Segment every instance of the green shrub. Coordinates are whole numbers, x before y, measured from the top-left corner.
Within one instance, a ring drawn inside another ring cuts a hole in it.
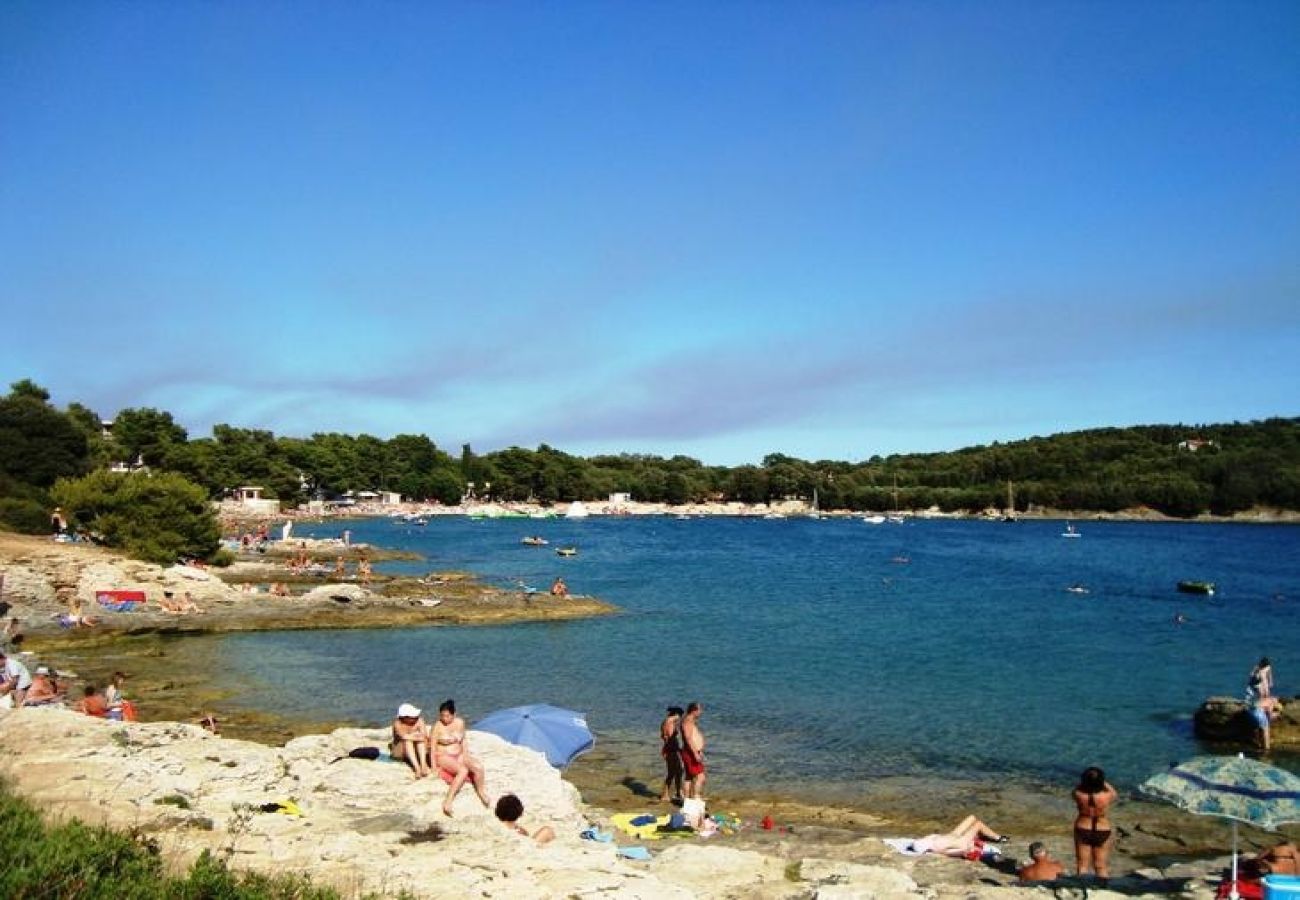
[[[107,546],[118,548],[137,558],[163,565],[174,563],[183,555],[208,559],[217,551],[220,534],[219,525],[202,488],[174,473],[118,473],[99,471],[78,479],[63,479],[57,482],[52,492],[54,498],[78,525],[99,536]]]
[[[47,533],[51,530],[50,517],[50,506],[48,502],[6,496],[0,498],[0,524],[17,532],[29,534]]]
[[[210,561],[211,565],[222,568],[228,567],[236,561],[236,557],[234,553],[228,549],[224,548],[220,548],[211,556]]]
[[[179,877],[167,876],[156,842],[75,821],[62,824],[46,824],[33,807],[16,796],[0,781],[0,848],[4,848],[0,871],[0,896],[12,900],[44,900],[48,898],[76,898],[80,900],[338,900],[339,895],[332,889],[313,886],[307,876],[232,872],[223,861],[205,851],[189,870]]]

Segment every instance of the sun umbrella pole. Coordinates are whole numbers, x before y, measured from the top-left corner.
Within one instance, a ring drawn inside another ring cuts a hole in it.
[[[1232,823],[1233,831],[1233,849],[1231,879],[1231,887],[1229,895],[1229,900],[1239,900],[1240,896],[1238,889],[1238,822],[1234,819]]]

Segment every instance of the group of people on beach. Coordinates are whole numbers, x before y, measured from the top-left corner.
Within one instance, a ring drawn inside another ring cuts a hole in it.
[[[512,831],[531,838],[540,844],[548,843],[555,835],[551,826],[543,826],[531,833],[518,824],[523,812],[523,802],[513,793],[504,794],[493,804],[486,791],[484,766],[469,751],[464,720],[457,715],[454,700],[449,699],[440,704],[437,718],[431,727],[424,721],[421,709],[409,703],[400,704],[391,727],[390,755],[395,760],[406,762],[412,769],[417,780],[438,773],[449,785],[442,804],[442,812],[449,817],[453,817],[453,802],[465,783],[469,781],[485,808],[493,808],[497,818]]]
[[[703,790],[707,775],[704,755],[705,739],[699,723],[703,709],[699,702],[690,702],[684,710],[678,706],[669,706],[660,727],[661,754],[667,770],[660,798],[660,802],[679,801],[692,798],[704,800]]]
[[[1107,780],[1102,769],[1094,766],[1084,770],[1071,794],[1076,810],[1072,833],[1078,875],[1093,874],[1104,880],[1109,877],[1109,854],[1114,842],[1114,831],[1109,816],[1109,810],[1119,794]],[[948,832],[930,834],[908,843],[905,849],[913,853],[932,853],[979,860],[989,845],[1006,844],[1009,837],[969,814]],[[1043,842],[1034,840],[1029,846],[1029,861],[1018,869],[1018,877],[1024,882],[1053,881],[1065,873],[1065,866],[1051,856]]]
[[[33,673],[13,652],[0,649],[0,705],[12,708],[67,705],[68,686],[60,680],[58,672],[46,665],[38,665]],[[135,705],[124,696],[125,674],[118,670],[112,675],[104,690],[92,682],[83,686],[83,698],[71,707],[89,716],[126,721],[137,721]]]

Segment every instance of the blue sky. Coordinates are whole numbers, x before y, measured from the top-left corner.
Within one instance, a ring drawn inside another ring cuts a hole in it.
[[[8,329],[0,369],[4,384],[27,377],[108,417],[124,406],[166,408],[197,438],[218,422],[300,436],[319,431],[426,434],[451,451],[547,443],[570,452],[684,453],[719,465],[759,461],[769,451],[816,459],[941,449],[1095,426],[1243,420],[1300,413],[1300,11],[1296,2],[365,3],[28,2],[0,3],[0,296]]]

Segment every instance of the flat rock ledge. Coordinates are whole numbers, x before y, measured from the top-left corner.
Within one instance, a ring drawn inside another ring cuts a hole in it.
[[[415,781],[408,769],[382,755],[377,762],[346,757],[350,749],[383,746],[384,730],[348,728],[294,739],[280,748],[220,737],[187,723],[112,723],[60,709],[0,710],[0,777],[54,819],[76,818],[152,836],[169,862],[183,867],[207,849],[239,869],[309,873],[316,883],[334,885],[347,897],[369,892],[392,896],[404,890],[423,898],[705,898],[757,898],[761,900],[837,900],[878,897],[989,898],[1019,894],[1088,898],[1176,896],[1202,900],[1213,895],[1205,876],[1227,860],[1175,865],[1115,879],[1109,891],[1090,886],[1017,887],[1008,872],[958,860],[878,855],[870,864],[818,857],[780,856],[729,846],[727,839],[650,842],[653,859],[638,863],[618,858],[615,845],[582,840],[579,833],[591,823],[607,825],[599,811],[584,808],[578,792],[536,752],[509,744],[492,735],[472,731],[469,743],[486,766],[490,796],[512,791],[524,799],[526,827],[553,825],[559,838],[543,848],[504,829],[468,788],[459,795],[450,819],[439,811],[445,786],[433,778]],[[304,815],[259,811],[260,806],[291,799]],[[884,846],[865,836],[875,857]]]

